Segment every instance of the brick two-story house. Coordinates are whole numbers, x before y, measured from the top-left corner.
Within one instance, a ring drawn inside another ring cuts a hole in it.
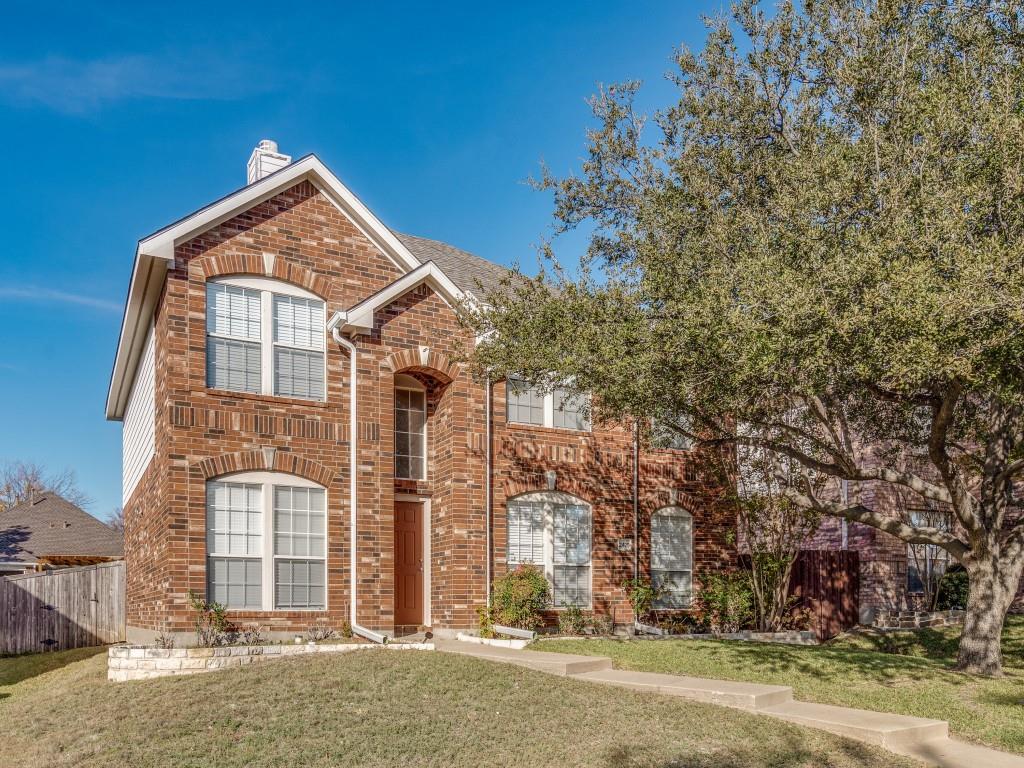
[[[517,383],[476,381],[459,361],[475,340],[459,322],[455,308],[495,287],[504,269],[444,243],[392,232],[313,154],[292,162],[271,142],[261,142],[248,161],[248,185],[143,239],[138,243],[106,407],[107,418],[123,421],[123,463],[129,639],[143,641],[160,632],[190,630],[189,590],[225,603],[234,623],[259,623],[272,633],[300,632],[316,620],[392,635],[420,626],[440,631],[473,626],[493,579],[515,562],[537,562],[552,582],[555,609],[575,604],[624,622],[631,617],[621,583],[636,571],[669,585],[665,605],[686,607],[699,572],[734,562],[733,513],[716,492],[700,480],[686,447],[653,450],[636,445],[630,427],[593,428],[572,397],[560,391],[544,394]]]

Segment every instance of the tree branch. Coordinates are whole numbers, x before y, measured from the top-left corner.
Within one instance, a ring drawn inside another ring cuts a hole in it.
[[[845,507],[841,504],[817,499],[810,492],[802,493],[794,488],[787,486],[785,493],[794,503],[825,514],[865,524],[895,536],[908,543],[915,544],[932,544],[945,549],[959,561],[969,552],[968,546],[952,534],[932,527],[913,527],[896,518],[886,516],[871,510],[860,504]]]

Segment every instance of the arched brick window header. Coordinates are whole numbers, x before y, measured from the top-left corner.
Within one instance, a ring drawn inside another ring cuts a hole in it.
[[[278,280],[305,288],[326,301],[329,293],[329,281],[327,277],[278,256],[273,257],[269,264],[262,255],[232,253],[206,255],[193,260],[189,266],[199,270],[205,280],[221,277],[240,275],[258,276]]]
[[[393,353],[387,357],[385,363],[395,374],[406,372],[420,373],[434,378],[446,385],[458,377],[461,372],[461,366],[444,353],[439,351],[424,347],[401,350]]]
[[[542,472],[530,477],[523,477],[515,479],[505,478],[502,482],[502,488],[507,501],[524,494],[540,492],[549,492],[553,491],[548,486],[546,477]],[[597,496],[597,489],[588,483],[578,481],[573,478],[563,477],[560,472],[557,477],[554,492],[559,492],[571,495],[586,503],[591,505],[591,499]]]
[[[201,460],[196,464],[205,479],[209,479],[244,471],[274,471],[299,476],[325,487],[329,487],[335,473],[325,465],[297,454],[273,449],[261,449],[251,451],[227,453]]]

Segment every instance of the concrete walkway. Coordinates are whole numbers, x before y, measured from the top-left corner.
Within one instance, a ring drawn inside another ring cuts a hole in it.
[[[958,741],[948,737],[948,724],[944,721],[795,701],[791,687],[754,684],[614,669],[610,658],[503,648],[450,640],[434,640],[437,650],[521,666],[553,674],[603,684],[673,696],[745,710],[869,743],[941,768],[1024,768],[1024,757]]]

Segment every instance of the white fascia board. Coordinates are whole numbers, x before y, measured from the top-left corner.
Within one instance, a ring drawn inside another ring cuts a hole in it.
[[[138,245],[106,405],[106,419],[120,420],[123,416],[151,315],[168,269],[173,263],[176,246],[189,240],[305,180],[309,180],[388,258],[403,272],[416,269],[422,264],[406,247],[316,156],[311,154],[141,240]]]
[[[375,312],[391,303],[422,283],[428,284],[447,304],[453,308],[467,300],[467,295],[457,287],[445,273],[433,261],[428,261],[346,311],[336,312],[327,323],[328,332],[338,328],[339,332],[353,334],[363,334],[371,332],[374,326]]]

